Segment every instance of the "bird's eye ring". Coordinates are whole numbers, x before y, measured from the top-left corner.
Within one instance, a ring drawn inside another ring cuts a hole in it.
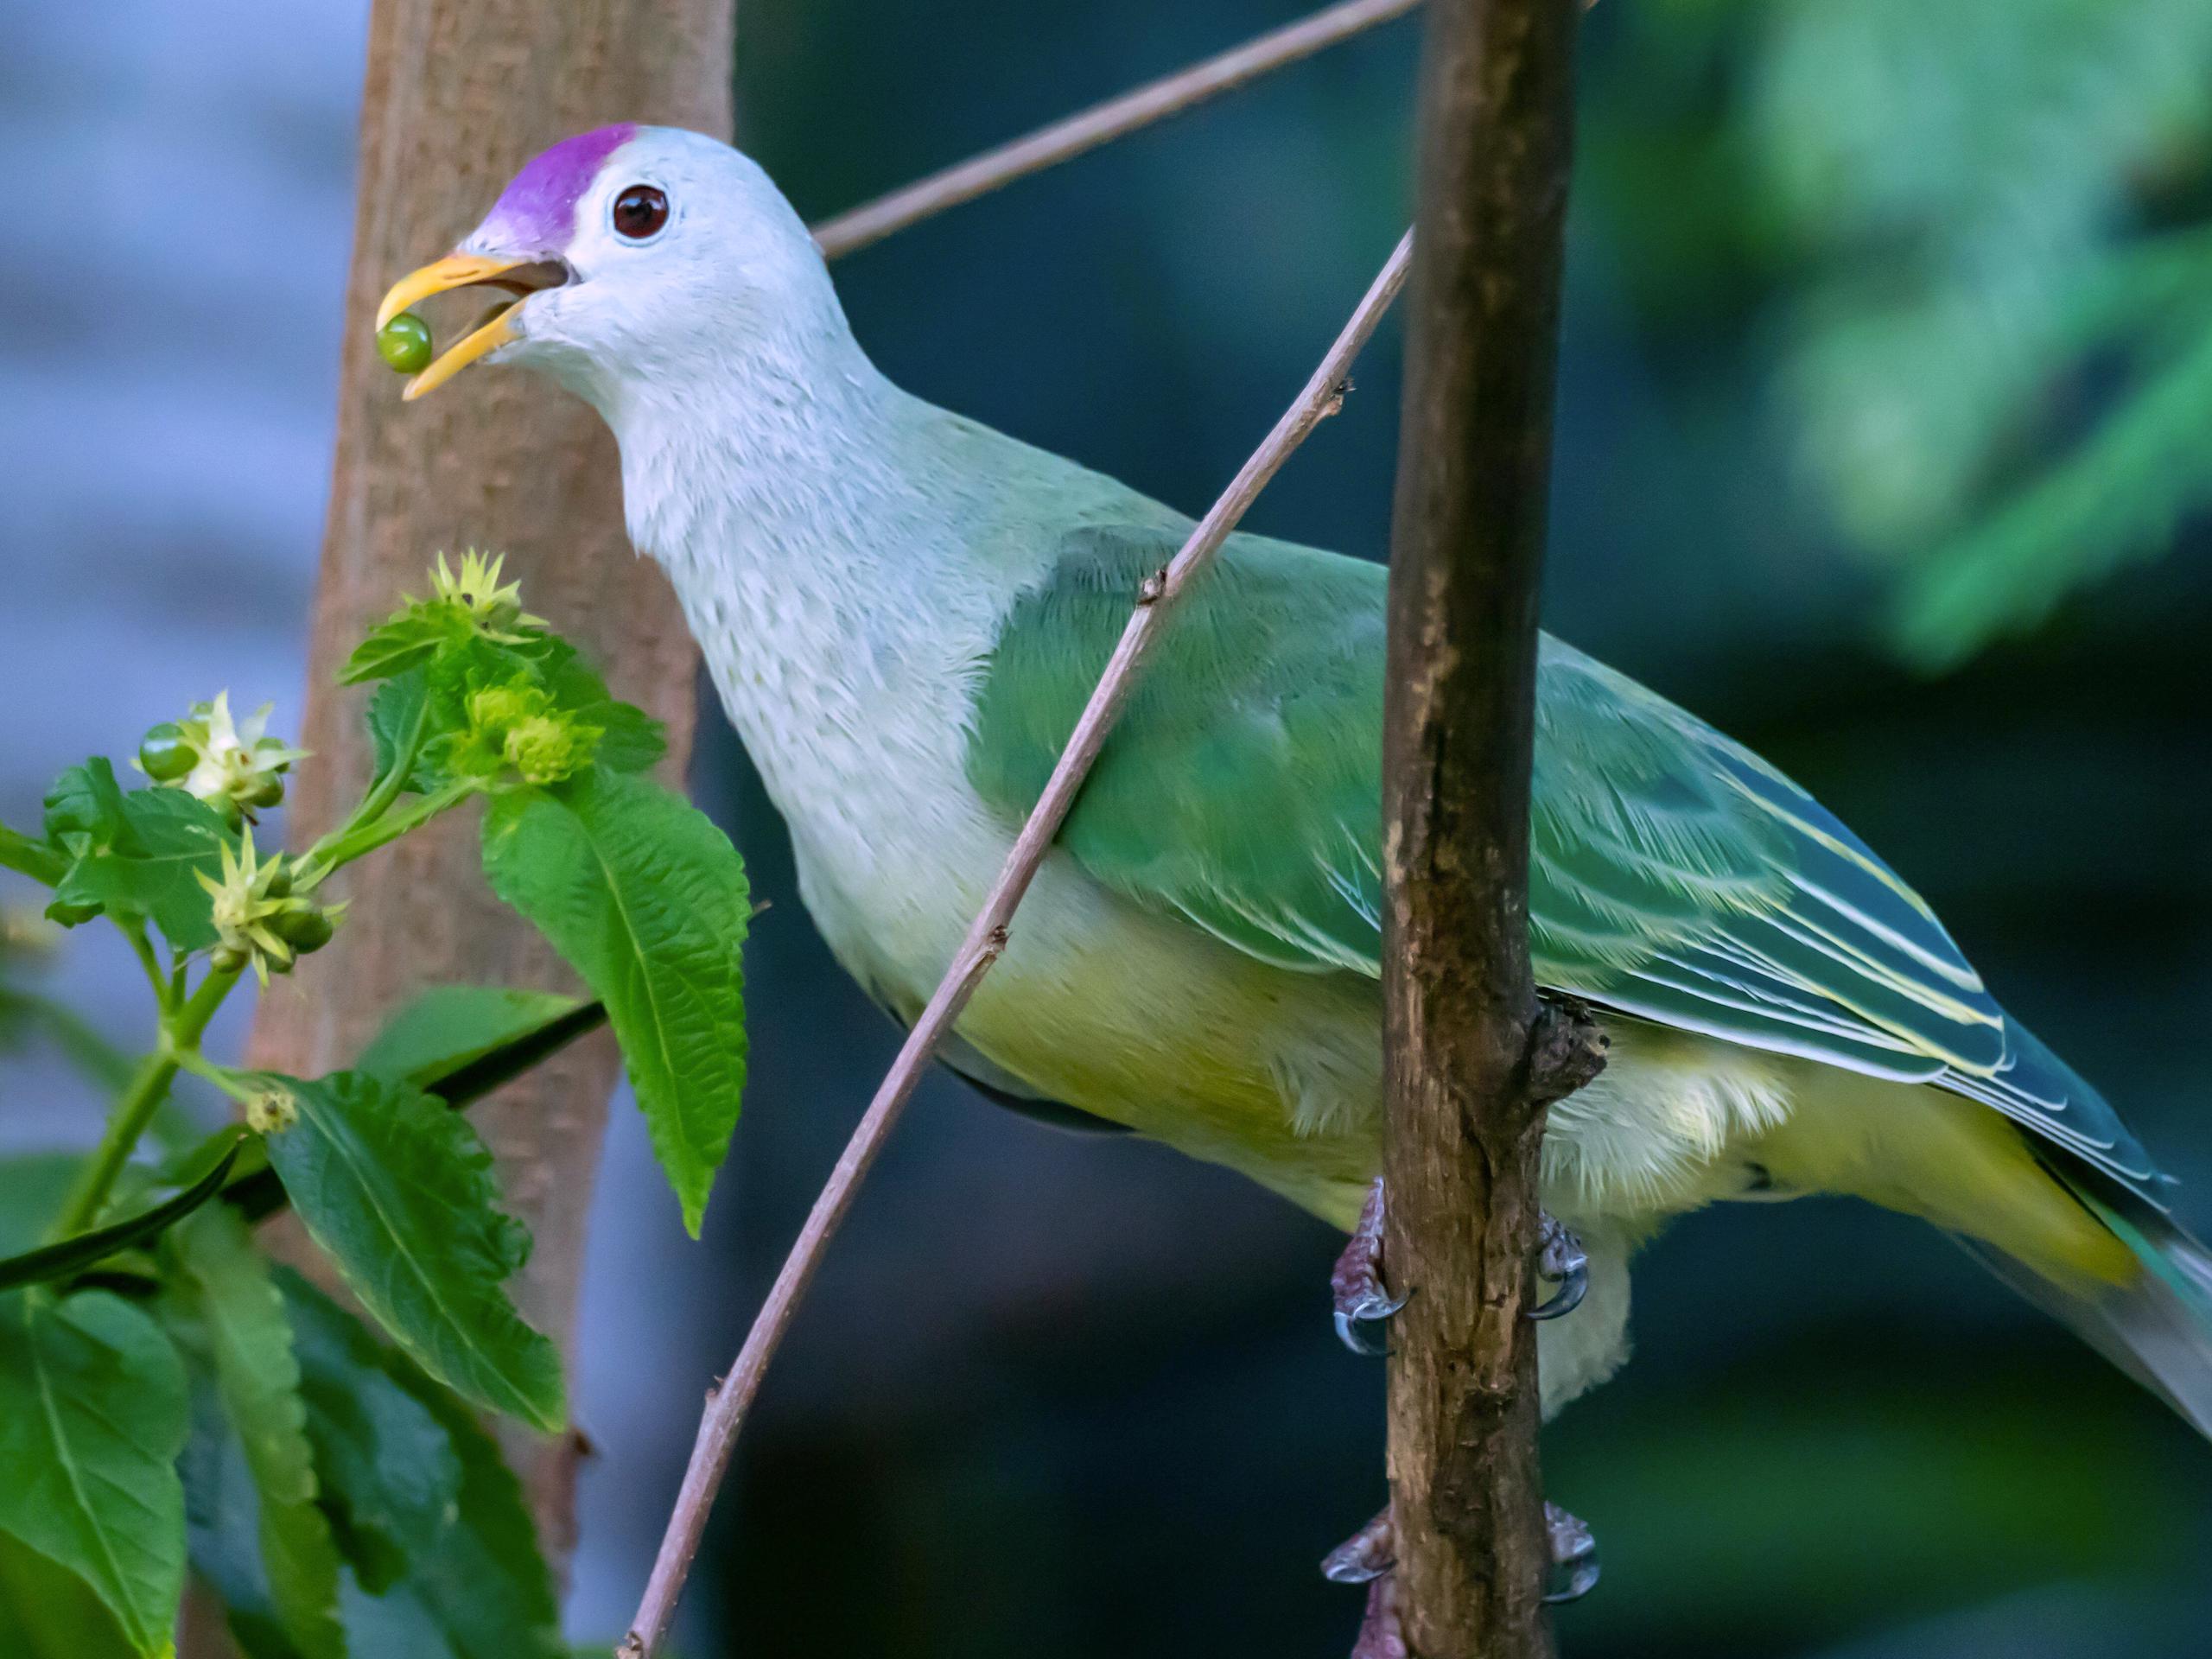
[[[627,240],[644,241],[657,234],[666,225],[670,206],[665,194],[658,188],[646,184],[634,184],[623,189],[614,199],[612,208],[612,223],[616,232]]]

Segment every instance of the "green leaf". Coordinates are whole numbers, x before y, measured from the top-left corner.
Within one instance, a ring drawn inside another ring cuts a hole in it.
[[[458,1510],[462,1478],[460,1459],[443,1425],[398,1378],[401,1372],[420,1376],[411,1365],[376,1339],[364,1325],[295,1273],[279,1271],[278,1279],[294,1332],[315,1461],[345,1554],[368,1590],[378,1594],[438,1551]]]
[[[389,680],[371,697],[365,718],[374,748],[374,771],[379,779],[391,770],[414,735],[417,724],[429,720],[427,671],[418,666]],[[423,786],[419,760],[405,786],[418,790]]]
[[[162,1204],[122,1221],[0,1261],[0,1292],[57,1280],[83,1271],[115,1253],[162,1233],[215,1197],[222,1189],[234,1163],[243,1135],[232,1130],[229,1147],[215,1165],[189,1187]]]
[[[688,803],[649,781],[601,769],[552,790],[518,791],[495,799],[484,822],[484,863],[494,892],[537,925],[607,1006],[658,1154],[682,1204],[687,1228],[696,1236],[715,1171],[724,1158],[739,1113],[746,1058],[741,951],[750,913],[741,860],[723,834]]]
[[[361,1302],[430,1374],[484,1407],[512,1414],[551,1433],[561,1428],[565,1413],[559,1358],[551,1344],[522,1320],[501,1287],[528,1255],[528,1236],[520,1224],[498,1210],[489,1153],[464,1118],[417,1089],[352,1071],[313,1082],[278,1078],[297,1100],[298,1121],[264,1140],[271,1164],[311,1236],[333,1259]]]
[[[278,1614],[263,1553],[261,1502],[244,1445],[221,1403],[212,1377],[196,1376],[190,1392],[190,1434],[178,1465],[185,1496],[188,1555],[192,1572],[220,1602],[236,1645],[250,1659],[299,1659]],[[370,1659],[358,1651],[352,1659]]]
[[[357,1069],[439,1094],[456,1104],[443,1085],[462,1073],[480,1071],[485,1061],[497,1059],[510,1069],[497,1081],[505,1082],[564,1043],[566,1028],[592,1012],[592,1006],[575,998],[547,992],[475,986],[439,986],[422,992],[387,1021],[356,1062]],[[497,1085],[496,1081],[475,1090],[479,1095]]]
[[[601,677],[566,640],[550,640],[540,666],[540,676],[557,707],[603,732],[594,757],[601,766],[618,772],[644,772],[657,764],[665,752],[665,731],[661,723],[634,705],[613,698]]]
[[[86,1581],[3,1534],[0,1534],[0,1652],[14,1659],[126,1659],[133,1651],[114,1619]]]
[[[302,1659],[343,1659],[346,1645],[337,1619],[340,1561],[327,1521],[317,1505],[318,1490],[293,1338],[268,1260],[257,1248],[244,1220],[219,1206],[173,1231],[167,1246],[178,1271],[172,1282],[176,1298],[212,1363],[219,1400],[238,1438],[258,1498],[259,1548],[278,1621]]]
[[[146,1314],[106,1292],[87,1292],[58,1301],[41,1290],[0,1297],[0,1529],[89,1583],[115,1618],[135,1653],[161,1659],[173,1653],[172,1630],[182,1586],[185,1538],[181,1489],[173,1465],[188,1433],[184,1370],[167,1338]]]
[[[121,797],[123,830],[106,843],[94,842],[85,849],[54,892],[56,906],[87,906],[150,918],[176,949],[194,951],[215,942],[211,896],[196,878],[200,872],[219,879],[221,852],[232,836],[219,811],[182,790],[153,787]]]
[[[397,1638],[371,1645],[368,1631],[434,1629],[454,1659],[551,1659],[560,1654],[557,1606],[522,1491],[493,1443],[470,1414],[401,1355],[380,1344],[358,1321],[294,1274],[278,1273],[298,1338],[309,1399],[310,1432],[332,1504],[350,1520],[346,1532],[353,1543],[373,1533],[400,1566],[395,1575],[374,1578],[348,1546],[364,1583],[378,1586],[375,1608],[348,1606],[355,1659],[424,1659],[424,1647]]]
[[[0,1252],[13,1254],[38,1247],[64,1210],[85,1162],[85,1155],[75,1152],[40,1152],[0,1160]]]
[[[122,793],[109,760],[98,756],[62,772],[46,795],[44,823],[48,842],[73,852],[81,851],[86,843],[105,847],[114,846],[126,836]]]
[[[50,887],[66,870],[66,861],[52,849],[5,824],[0,823],[0,869],[11,869]]]
[[[445,607],[411,605],[372,629],[338,672],[338,683],[346,686],[393,678],[429,661],[442,649],[469,637]]]

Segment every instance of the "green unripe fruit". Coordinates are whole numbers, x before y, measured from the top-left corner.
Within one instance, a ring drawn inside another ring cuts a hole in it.
[[[230,973],[240,971],[247,966],[250,960],[250,951],[237,947],[222,945],[213,950],[210,954],[210,965],[217,971]]]
[[[383,360],[395,372],[413,374],[429,366],[435,356],[432,334],[427,323],[414,313],[403,313],[392,319],[377,335],[377,346]]]
[[[171,782],[190,772],[197,762],[197,755],[175,722],[163,722],[149,729],[143,739],[139,753],[139,763],[145,774],[157,782]]]
[[[281,804],[284,796],[284,787],[281,779],[274,775],[263,775],[240,794],[241,804],[251,808],[268,808]]]
[[[99,906],[55,901],[48,906],[44,914],[48,919],[63,927],[74,927],[91,920],[101,913]]]
[[[271,920],[271,928],[296,954],[303,956],[318,950],[329,943],[334,933],[334,926],[327,914],[320,909],[283,912]]]

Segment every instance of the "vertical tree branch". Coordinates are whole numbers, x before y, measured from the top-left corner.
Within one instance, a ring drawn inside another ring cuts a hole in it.
[[[664,580],[632,556],[624,531],[613,445],[591,411],[518,376],[467,376],[434,401],[406,406],[373,348],[371,317],[387,283],[468,232],[520,164],[542,147],[594,124],[633,118],[728,133],[734,0],[378,0],[372,16],[332,494],[314,620],[303,743],[316,753],[293,806],[294,842],[318,835],[370,770],[358,694],[339,691],[333,673],[365,626],[420,584],[432,553],[481,543],[509,550],[532,610],[547,615],[602,666],[618,694],[646,707],[670,727],[670,777],[680,779],[694,721],[695,652]],[[566,975],[531,929],[490,899],[478,868],[474,823],[447,822],[348,873],[353,908],[317,985],[343,984],[344,995],[302,995],[283,986],[264,1000],[253,1038],[256,1063],[310,1074],[347,1063],[391,1005],[429,982],[565,983]],[[617,1052],[602,1035],[509,1088],[475,1116],[497,1154],[509,1204],[533,1229],[537,1248],[518,1289],[524,1312],[571,1353],[582,1231]],[[571,1542],[572,1447],[510,1442],[556,1563]]]
[[[1385,1250],[1394,1288],[1412,1297],[1394,1326],[1389,1438],[1402,1617],[1408,1648],[1421,1659],[1528,1659],[1553,1651],[1541,1597],[1548,1562],[1537,1466],[1538,1401],[1531,1292],[1543,1100],[1563,1091],[1549,1077],[1528,949],[1528,873],[1539,575],[1543,551],[1579,0],[1431,0],[1420,90],[1418,215],[1391,575],[1385,774],[1388,1227]]]

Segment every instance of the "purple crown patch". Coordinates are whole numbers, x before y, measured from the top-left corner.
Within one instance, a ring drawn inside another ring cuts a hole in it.
[[[636,123],[620,123],[578,134],[556,143],[529,162],[506,187],[472,239],[494,243],[505,249],[537,255],[556,255],[567,246],[574,230],[574,208],[609,156],[637,133]]]

